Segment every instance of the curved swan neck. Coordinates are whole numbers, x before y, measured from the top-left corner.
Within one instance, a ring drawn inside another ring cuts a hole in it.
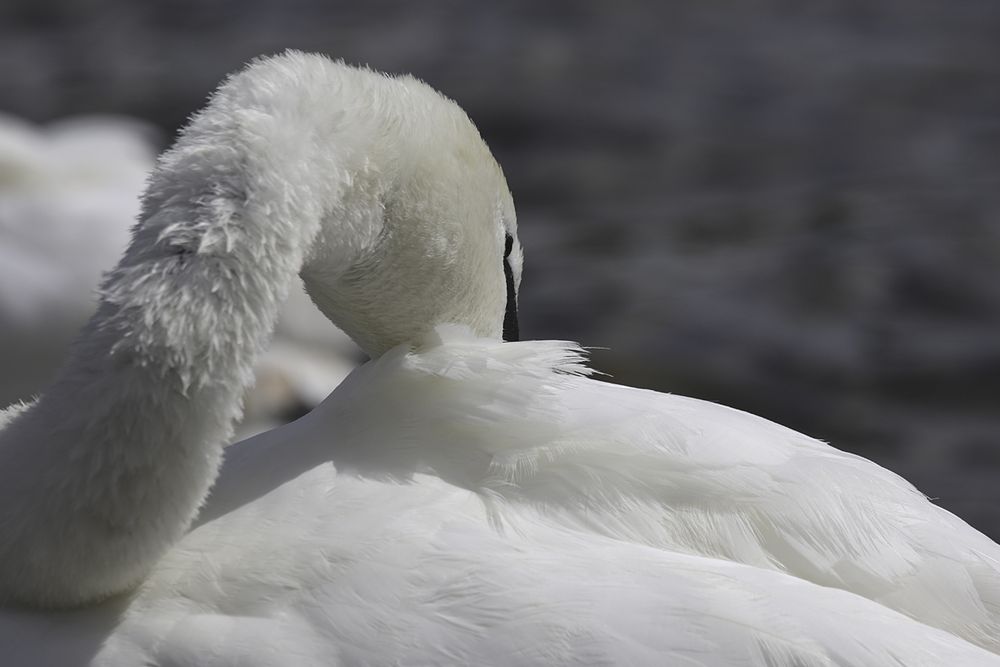
[[[330,144],[337,119],[309,99],[323,70],[315,59],[293,55],[256,64],[226,82],[160,161],[150,181],[142,215],[126,254],[104,282],[99,309],[81,334],[59,379],[36,403],[13,418],[0,435],[0,599],[36,605],[77,605],[114,594],[133,586],[189,526],[218,471],[222,447],[240,410],[241,392],[252,379],[252,363],[273,329],[278,307],[302,265],[324,216],[332,210],[351,176]]]

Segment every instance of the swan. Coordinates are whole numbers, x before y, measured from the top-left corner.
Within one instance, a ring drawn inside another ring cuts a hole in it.
[[[85,116],[68,118],[40,127],[13,116],[0,114],[0,369],[0,406],[39,392],[57,371],[59,359],[82,324],[90,317],[96,305],[95,293],[103,271],[111,267],[128,244],[129,230],[139,210],[139,196],[154,162],[154,130],[138,120],[121,116]],[[357,364],[358,350],[318,312],[301,287],[294,287],[282,305],[272,344],[257,361],[255,384],[245,397],[240,433],[248,435],[280,422],[283,414],[318,404]]]
[[[297,51],[258,60],[226,81],[157,163],[128,249],[102,285],[99,309],[81,332],[59,377],[34,403],[13,405],[0,415],[0,642],[6,665],[177,665],[220,666],[452,664],[845,665],[999,665],[1000,548],[886,469],[760,418],[703,401],[606,384],[590,377],[581,347],[561,341],[516,341],[516,304],[523,261],[512,200],[500,168],[460,107],[412,77],[391,77]],[[298,274],[321,310],[371,356],[309,415],[223,449],[258,355]]]

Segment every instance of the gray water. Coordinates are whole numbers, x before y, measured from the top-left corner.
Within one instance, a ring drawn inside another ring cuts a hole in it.
[[[801,3],[773,0],[736,3],[674,2],[457,2],[191,1],[7,1],[0,9],[0,109],[40,120],[93,111],[136,114],[173,133],[223,75],[253,56],[296,46],[380,68],[419,75],[464,105],[494,149],[514,190],[528,263],[521,295],[523,330],[528,336],[569,338],[610,349],[594,353],[596,365],[622,382],[716,400],[762,414],[885,464],[994,538],[1000,538],[1000,278],[1000,2],[900,0]]]

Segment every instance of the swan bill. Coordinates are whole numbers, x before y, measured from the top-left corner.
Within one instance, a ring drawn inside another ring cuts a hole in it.
[[[513,237],[507,233],[506,238],[504,259],[503,263],[507,294],[507,300],[503,325],[503,340],[509,342],[516,342],[520,340],[517,308],[517,299],[516,288],[512,269],[509,259],[513,246]]]

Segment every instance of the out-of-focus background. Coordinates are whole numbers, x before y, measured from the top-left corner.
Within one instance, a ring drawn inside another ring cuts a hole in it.
[[[126,238],[107,211],[128,219],[151,148],[158,151],[224,75],[252,57],[292,46],[391,71],[415,73],[458,101],[476,121],[506,172],[518,206],[527,263],[521,295],[522,331],[529,337],[569,338],[609,349],[595,352],[595,364],[620,382],[706,398],[758,413],[885,464],[995,539],[1000,537],[1000,5],[994,0],[854,0],[802,3],[781,0],[624,2],[521,0],[501,3],[214,0],[7,0],[0,8],[0,110],[37,124],[85,114],[118,114],[145,122],[90,121],[38,128],[7,119],[0,135],[0,355],[0,389],[36,369],[15,393],[36,392],[69,334],[54,334],[52,321],[72,310],[58,301],[109,266]],[[298,303],[278,336],[300,355],[298,372],[280,359],[258,412],[273,423],[293,415],[339,379],[338,370],[302,380],[319,365],[348,368],[358,357]],[[58,338],[33,358],[17,342]],[[114,202],[85,192],[106,187]],[[74,261],[85,267],[68,279]]]

